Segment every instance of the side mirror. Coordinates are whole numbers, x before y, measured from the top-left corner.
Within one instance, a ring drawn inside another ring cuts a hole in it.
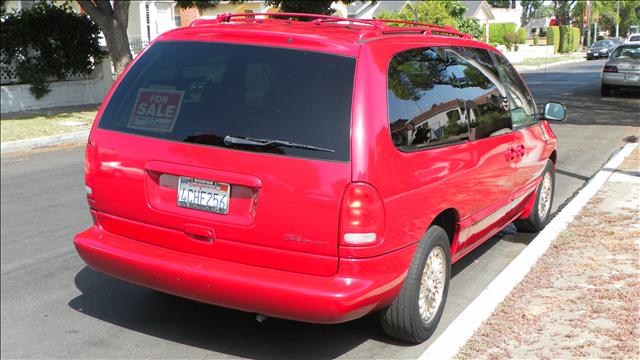
[[[566,109],[564,105],[560,103],[554,102],[549,102],[544,105],[543,112],[541,117],[546,120],[561,121],[565,119],[566,115]]]

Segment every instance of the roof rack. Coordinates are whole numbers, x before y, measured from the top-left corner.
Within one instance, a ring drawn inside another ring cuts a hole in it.
[[[227,13],[218,15],[215,19],[198,19],[193,21],[190,25],[191,27],[227,23],[231,22],[235,18],[245,18],[245,21],[264,21],[264,18],[256,18],[256,16],[266,17],[285,17],[290,18],[295,17],[299,18],[301,17],[313,19],[310,24],[320,25],[326,23],[345,22],[372,26],[379,36],[384,34],[399,33],[416,32],[428,35],[436,34],[451,35],[466,38],[472,38],[471,35],[460,32],[454,28],[449,26],[442,26],[418,22],[398,20],[378,19],[357,19],[340,17],[327,15],[299,13],[239,13],[235,14]],[[394,24],[415,25],[402,27],[394,26],[389,26],[386,24]]]

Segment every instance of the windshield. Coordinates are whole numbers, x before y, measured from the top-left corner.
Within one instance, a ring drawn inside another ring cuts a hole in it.
[[[614,58],[627,58],[640,59],[640,45],[624,45],[619,47],[618,47],[611,57]]]
[[[598,41],[594,43],[592,47],[607,47],[612,43],[609,41]]]
[[[355,58],[282,48],[199,42],[160,42],[151,46],[126,74],[111,98],[99,123],[99,128],[162,139],[250,151],[329,160],[348,161],[350,156],[350,123],[355,64]],[[286,141],[309,146],[286,146],[282,144],[248,146],[225,142],[225,136]],[[333,151],[314,151],[314,147],[328,149]]]
[[[640,35],[633,35],[635,36],[631,36],[629,40],[630,41],[640,41]]]

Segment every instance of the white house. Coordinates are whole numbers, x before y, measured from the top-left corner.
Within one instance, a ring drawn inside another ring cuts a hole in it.
[[[153,39],[164,32],[180,26],[180,16],[176,15],[175,2],[171,0],[158,0],[154,1],[134,1],[130,2],[128,25],[127,31],[132,52],[136,54]]]
[[[467,11],[464,16],[472,17],[478,20],[481,25],[485,27],[485,42],[489,42],[489,23],[493,22],[495,18],[493,11],[494,9],[486,2],[488,1],[462,1],[463,5],[467,6]]]

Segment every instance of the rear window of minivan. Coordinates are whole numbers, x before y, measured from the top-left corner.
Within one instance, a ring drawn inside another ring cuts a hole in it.
[[[355,59],[343,56],[282,48],[203,42],[158,42],[150,47],[128,71],[111,97],[99,122],[99,128],[174,141],[307,158],[341,161],[349,161],[351,108],[355,65]],[[310,145],[316,149],[302,149],[297,145]],[[239,141],[224,141],[231,137]]]

